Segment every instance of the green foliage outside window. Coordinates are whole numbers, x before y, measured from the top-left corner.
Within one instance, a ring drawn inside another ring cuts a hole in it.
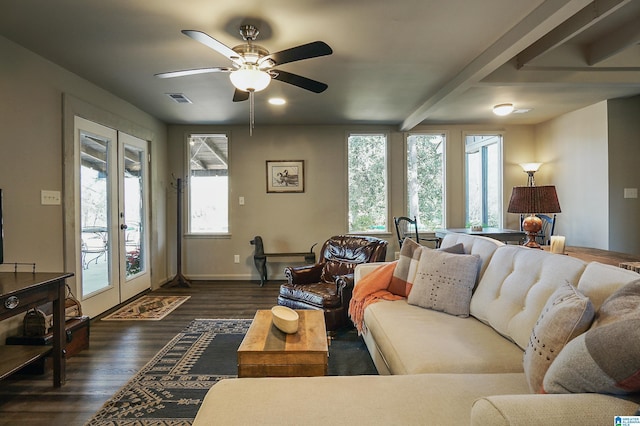
[[[444,134],[412,134],[407,137],[407,196],[408,206],[407,210],[410,217],[414,216],[418,218],[419,229],[423,231],[427,230],[431,231],[443,226],[444,202]]]
[[[349,208],[349,232],[374,232],[387,230],[387,169],[386,160],[387,156],[386,135],[382,134],[351,134],[348,139],[348,186]]]

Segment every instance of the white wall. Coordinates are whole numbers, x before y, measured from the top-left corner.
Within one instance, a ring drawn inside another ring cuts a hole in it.
[[[322,244],[329,236],[347,232],[347,216],[346,137],[349,132],[366,131],[388,132],[390,144],[390,217],[405,214],[404,155],[404,135],[393,128],[381,126],[257,126],[253,136],[249,138],[247,126],[175,126],[169,126],[168,156],[170,172],[176,176],[185,176],[185,136],[191,132],[230,132],[230,236],[214,238],[200,237],[186,237],[183,244],[183,272],[192,279],[259,279],[253,263],[253,247],[248,242],[256,235],[262,236],[266,251],[305,251],[314,243]],[[504,131],[505,137],[505,212],[512,186],[526,184],[526,176],[517,163],[534,160],[533,128],[529,126],[515,126],[504,129],[493,126],[450,126],[417,128],[413,131],[444,131],[447,135],[446,167],[447,179],[447,225],[451,227],[464,226],[464,148],[463,131]],[[266,193],[265,160],[305,160],[305,192],[284,194]],[[169,192],[168,234],[171,242],[169,247],[175,247],[175,193]],[[376,235],[390,241],[387,255],[389,260],[398,249],[394,228],[390,227],[390,232]],[[289,262],[270,264],[269,276],[282,278],[282,270]],[[519,217],[505,213],[510,228],[518,228]],[[175,249],[168,255],[171,271],[176,272]],[[234,254],[240,255],[241,264],[233,264]],[[245,206],[239,206],[238,196],[245,197]]]
[[[556,234],[566,236],[568,245],[608,249],[609,235],[609,185],[607,101],[596,104],[570,113],[536,126],[535,135],[537,150],[537,160],[544,164],[536,175],[536,184],[556,185],[559,200],[562,212],[557,215]]]
[[[0,106],[0,186],[4,193],[4,262],[35,262],[39,271],[61,272],[66,268],[63,250],[63,205],[46,206],[40,205],[40,190],[63,191],[63,94],[68,94],[127,122],[134,123],[136,127],[147,129],[155,138],[151,141],[153,185],[153,247],[151,255],[154,285],[160,284],[167,276],[165,253],[165,188],[167,176],[166,169],[166,126],[154,118],[98,87],[0,36],[0,91],[2,98]],[[6,330],[19,326],[16,319],[0,323],[0,341],[4,341]],[[2,265],[0,271],[13,270],[7,265]]]

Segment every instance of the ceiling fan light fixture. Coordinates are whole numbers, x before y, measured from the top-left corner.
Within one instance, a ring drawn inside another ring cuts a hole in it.
[[[493,109],[493,113],[499,116],[505,116],[511,114],[514,110],[514,105],[511,103],[505,103],[503,104],[499,104],[494,106]]]
[[[246,64],[239,69],[230,73],[230,79],[232,83],[237,89],[248,92],[252,91],[257,92],[264,90],[269,84],[271,80],[271,76],[267,72],[260,70],[256,65]]]

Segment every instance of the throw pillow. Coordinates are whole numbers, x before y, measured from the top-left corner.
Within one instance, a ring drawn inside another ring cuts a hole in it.
[[[403,297],[407,297],[411,291],[415,279],[420,258],[424,251],[434,250],[424,246],[407,237],[404,241],[401,249],[399,259],[390,284],[387,290],[392,293]],[[458,244],[445,248],[438,249],[436,250],[445,251],[450,253],[465,254],[463,244]]]
[[[610,296],[602,305],[596,316],[596,320],[593,327],[567,344],[549,368],[544,378],[544,391],[548,393],[586,393],[628,394],[640,391],[640,308],[640,279],[624,286]]]
[[[410,238],[405,238],[401,248],[399,258],[390,283],[387,289],[391,293],[405,297],[408,295],[416,273],[417,267],[423,247],[419,244]]]
[[[587,330],[593,321],[595,312],[593,305],[589,299],[583,295],[573,286],[567,282],[559,287],[550,297],[544,307],[533,329],[528,346],[525,350],[523,363],[525,375],[532,393],[543,393],[542,385],[545,374],[551,364],[558,355],[563,347],[570,341]]]
[[[437,250],[423,251],[419,263],[415,281],[407,300],[409,304],[468,318],[470,301],[478,272],[481,260],[477,255],[453,254]]]

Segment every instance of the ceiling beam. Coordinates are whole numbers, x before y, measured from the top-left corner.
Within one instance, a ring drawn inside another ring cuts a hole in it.
[[[456,97],[465,91],[515,56],[530,45],[579,11],[592,1],[588,0],[546,0],[507,32],[471,62],[449,81],[428,97],[426,101],[408,116],[401,125],[400,130],[405,131],[410,130],[430,116],[435,111],[439,105],[449,99]]]
[[[209,150],[222,162],[224,166],[228,168],[228,160],[223,152],[209,139],[211,138],[205,138],[204,143]]]
[[[637,23],[640,22],[640,17],[636,17],[635,19],[631,19],[628,23],[611,33],[605,36],[588,46],[587,51],[587,64],[594,65],[605,60],[618,53],[636,44],[640,43],[640,25]]]
[[[579,34],[630,2],[632,0],[595,0],[563,23],[548,33],[539,40],[517,55],[516,63],[518,70],[538,57],[562,44]]]

